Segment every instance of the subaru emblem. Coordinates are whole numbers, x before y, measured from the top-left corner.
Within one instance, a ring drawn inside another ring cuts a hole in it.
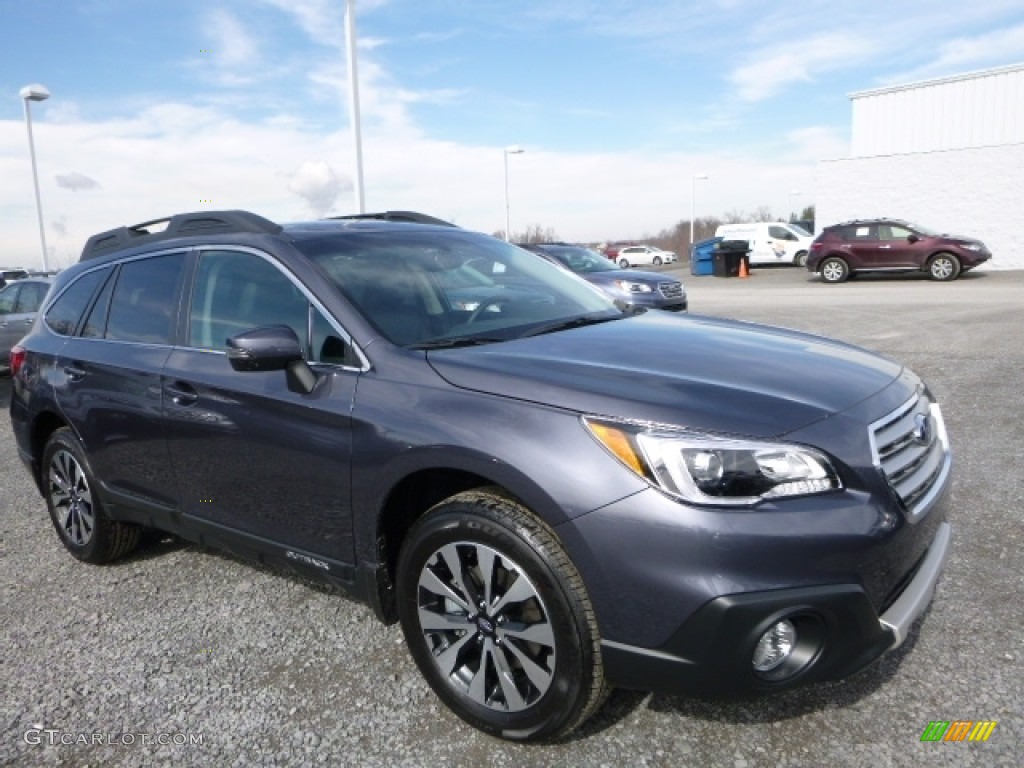
[[[922,445],[928,445],[931,441],[931,426],[929,416],[925,414],[920,413],[915,415],[914,420],[914,426],[911,435],[915,442]]]

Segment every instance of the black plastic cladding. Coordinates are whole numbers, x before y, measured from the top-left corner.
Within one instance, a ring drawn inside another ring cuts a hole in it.
[[[80,261],[88,260],[121,248],[180,237],[208,234],[246,233],[265,234],[277,234],[283,229],[280,225],[256,214],[241,210],[209,211],[179,214],[167,218],[157,219],[128,227],[124,226],[94,235],[88,239],[81,254]],[[166,228],[156,232],[149,231],[148,227],[166,222]]]

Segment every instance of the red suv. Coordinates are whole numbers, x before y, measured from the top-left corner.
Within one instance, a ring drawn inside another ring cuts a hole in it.
[[[820,273],[823,282],[838,283],[857,273],[871,271],[910,272],[914,271],[927,272],[933,280],[948,281],[990,259],[992,254],[981,241],[971,238],[941,234],[920,226],[896,219],[874,219],[853,221],[826,227],[812,243],[806,266],[809,271]]]

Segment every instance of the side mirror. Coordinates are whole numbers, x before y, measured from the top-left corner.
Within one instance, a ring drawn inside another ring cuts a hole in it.
[[[290,362],[303,359],[302,352],[297,335],[289,326],[276,325],[258,328],[235,335],[227,340],[227,357],[233,369],[237,371],[269,371],[285,369]]]
[[[918,235],[913,233],[911,233],[907,238],[908,242],[912,244],[918,242],[920,239]]]
[[[288,388],[292,391],[309,395],[315,388],[319,378],[304,360],[299,340],[293,329],[283,324],[258,328],[235,335],[227,340],[227,357],[233,369],[242,372],[252,372],[286,370]]]

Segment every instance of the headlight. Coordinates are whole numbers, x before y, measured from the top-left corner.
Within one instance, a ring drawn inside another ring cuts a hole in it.
[[[763,500],[822,493],[840,489],[842,485],[828,458],[814,449],[790,444],[741,440],[664,427],[584,418],[584,425],[598,441],[631,470],[669,494],[691,503],[722,506],[749,506]]]
[[[635,293],[648,293],[652,292],[651,286],[645,284],[627,280],[616,280],[615,282],[618,287],[626,292]]]
[[[983,245],[980,243],[965,243],[962,244],[965,249],[977,252],[979,252],[983,249]]]

